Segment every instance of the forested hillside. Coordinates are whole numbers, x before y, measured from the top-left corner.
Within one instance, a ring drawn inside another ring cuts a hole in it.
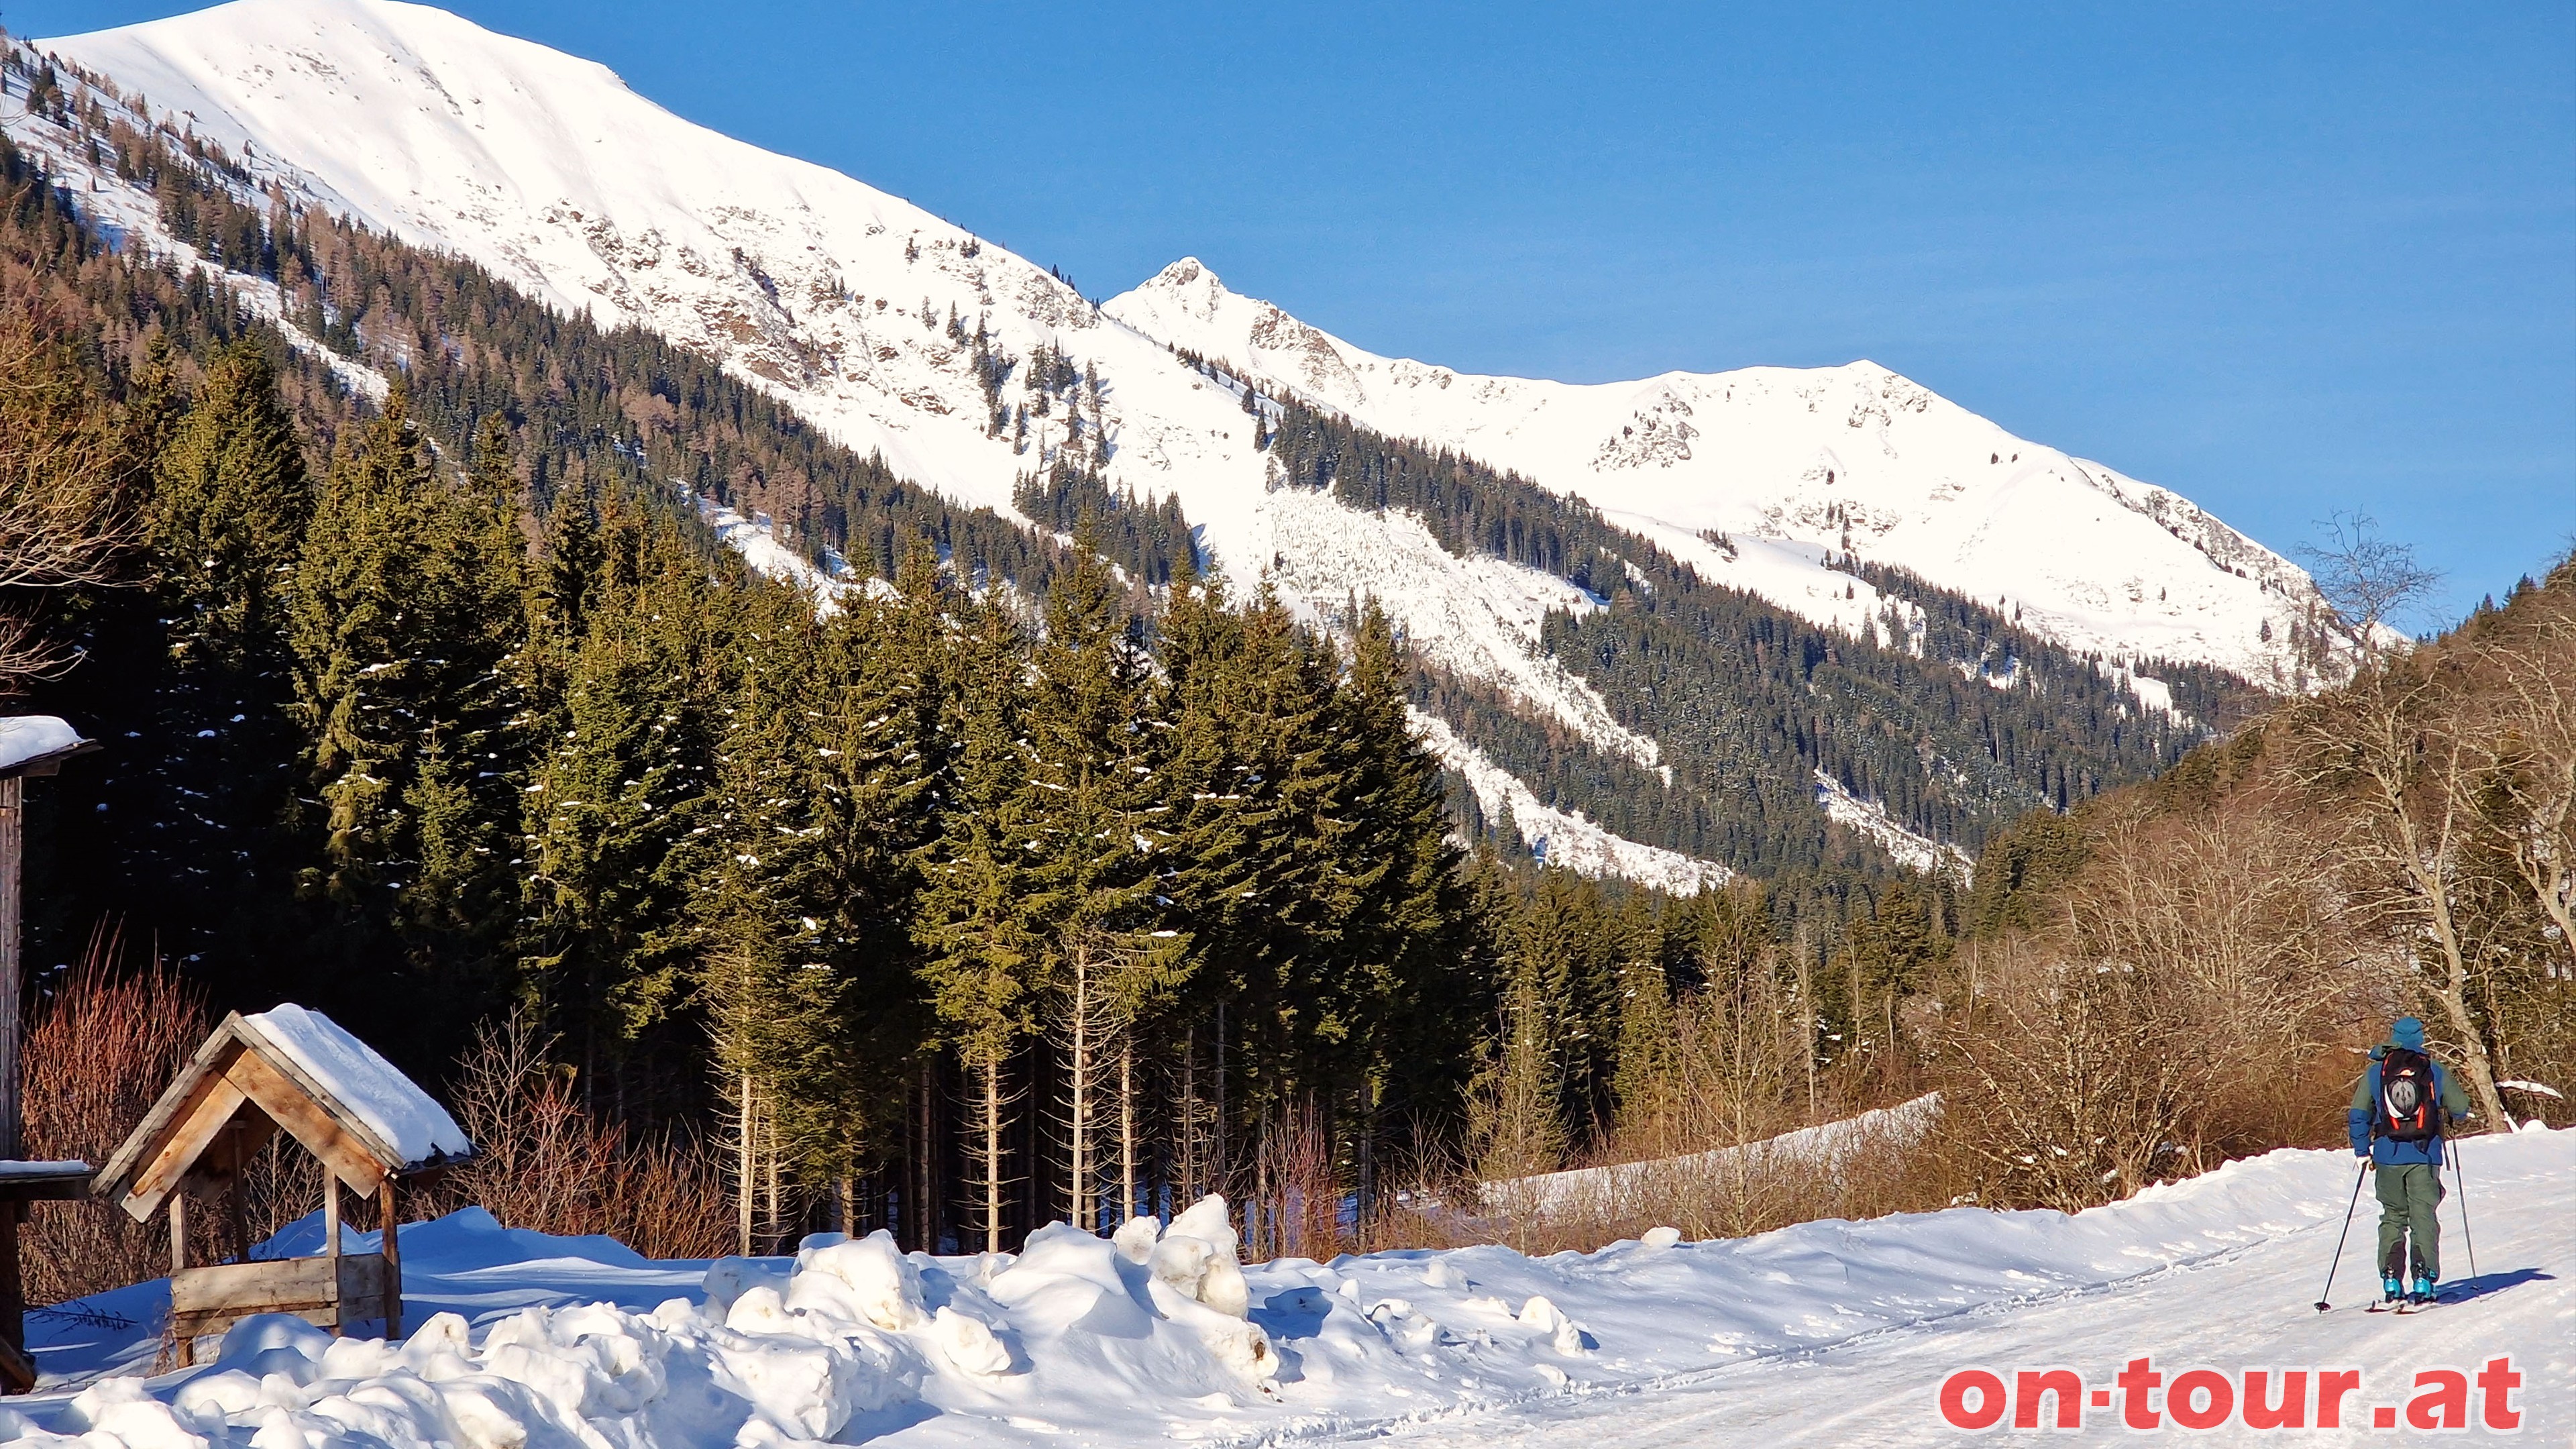
[[[1693,1043],[1744,1039],[1734,1128],[1799,1121],[1915,1089],[1956,1063],[1941,1024],[1988,1020],[1981,953],[2062,928],[2070,872],[2099,868],[2103,791],[2236,754],[2186,753],[2256,702],[2219,673],[2152,665],[2173,706],[2150,705],[2128,673],[2050,646],[1991,609],[1884,570],[1866,580],[1904,603],[1856,639],[1797,621],[1523,480],[1240,388],[1274,483],[1421,518],[1446,550],[1537,568],[1599,601],[1545,620],[1546,644],[1662,755],[1658,769],[1557,726],[1492,684],[1415,667],[1400,633],[1364,598],[1330,634],[1252,581],[1209,579],[1177,503],[1124,495],[1101,472],[1100,384],[1057,358],[1003,358],[962,318],[954,339],[996,377],[991,427],[1064,432],[1016,497],[1039,530],[950,504],[832,443],[752,387],[682,348],[542,309],[478,270],[251,191],[222,154],[83,102],[105,165],[154,191],[161,225],[277,302],[265,315],[195,270],[115,236],[1,140],[0,278],[17,347],[2,349],[21,435],[71,440],[12,467],[80,480],[91,564],[9,592],[25,707],[68,716],[108,746],[33,796],[30,958],[50,969],[89,954],[159,955],[222,1007],[302,999],[435,1080],[497,1024],[515,1019],[590,1118],[722,1156],[718,1176],[761,1245],[834,1219],[972,1247],[1064,1215],[1091,1224],[1218,1185],[1254,1203],[1257,1248],[1318,1241],[1296,1218],[1354,1191],[1365,1219],[1391,1184],[1697,1140]],[[1408,702],[1428,708],[1549,797],[1634,838],[1736,865],[1745,879],[1688,901],[1536,867],[1482,838],[1404,722]],[[835,607],[748,571],[699,521],[698,496],[772,514],[795,547],[876,580]],[[1985,845],[1976,881],[1908,874],[1817,809],[1819,772],[1933,839]],[[44,72],[21,75],[33,104],[67,114],[70,93]],[[2548,1033],[2518,1024],[2494,1055],[2529,1059]]]
[[[1827,632],[1741,591],[1705,584],[1695,571],[1584,505],[1458,455],[1385,438],[1291,400],[1282,401],[1269,447],[1278,486],[1323,489],[1355,506],[1415,513],[1454,554],[1488,554],[1556,574],[1603,601],[1603,609],[1550,616],[1545,645],[1606,697],[1619,724],[1661,744],[1671,780],[1512,711],[1484,691],[1481,706],[1446,713],[1481,693],[1467,680],[1432,681],[1423,698],[1471,740],[1554,802],[1581,809],[1622,835],[1765,875],[1820,866],[1836,851],[1814,799],[1821,771],[1920,835],[1978,850],[1991,830],[2034,806],[2063,809],[2104,789],[2149,777],[2263,698],[2243,682],[2206,667],[2143,660],[2124,672],[2021,631],[1991,609],[1886,569],[1853,571],[1908,604],[1853,638]],[[2147,708],[2128,680],[2134,672],[2174,681],[2173,710]]]

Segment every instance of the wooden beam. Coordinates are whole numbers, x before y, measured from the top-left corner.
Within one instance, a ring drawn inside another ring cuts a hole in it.
[[[234,1055],[246,1049],[238,1013],[228,1014],[157,1101],[151,1111],[118,1148],[98,1175],[94,1188],[103,1195],[128,1190],[130,1180],[192,1103],[207,1089],[208,1080],[217,1076]]]
[[[258,1029],[245,1022],[238,1029],[247,1051],[280,1080],[292,1084],[298,1094],[309,1103],[366,1157],[378,1164],[378,1173],[395,1171],[406,1165],[397,1149],[374,1132],[288,1054],[272,1045]],[[370,1194],[376,1189],[373,1177],[362,1184],[352,1177],[351,1184],[354,1190]]]
[[[27,1209],[16,1201],[0,1201],[0,1350],[23,1350],[25,1346],[24,1325],[25,1303],[21,1259],[21,1231]]]
[[[171,1265],[173,1276],[188,1269],[187,1252],[186,1194],[173,1192],[168,1198],[168,1217],[170,1236]]]
[[[23,837],[23,784],[19,778],[0,779],[0,1160],[19,1157],[22,1122],[20,1048],[21,1012],[24,990],[20,956],[21,864]]]
[[[6,1343],[0,1343],[0,1393],[15,1395],[33,1392],[37,1372],[32,1358],[19,1349]]]
[[[394,1179],[388,1177],[380,1188],[380,1256],[384,1265],[382,1291],[385,1307],[385,1336],[388,1341],[399,1339],[402,1333],[403,1311],[398,1233],[398,1192]]]
[[[372,1196],[390,1166],[365,1142],[347,1132],[340,1121],[300,1084],[278,1071],[272,1058],[261,1052],[246,1050],[225,1068],[224,1079],[260,1106],[279,1126],[316,1157],[331,1167],[354,1191]]]
[[[120,1204],[138,1221],[146,1220],[178,1187],[246,1098],[241,1091],[221,1075],[209,1075],[192,1089],[190,1110],[176,1116],[166,1129],[161,1147],[134,1176],[133,1185]]]

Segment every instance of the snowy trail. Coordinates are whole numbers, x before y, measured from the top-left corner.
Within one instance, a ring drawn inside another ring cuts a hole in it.
[[[899,1255],[889,1240],[815,1245],[795,1259],[654,1262],[611,1242],[503,1229],[475,1209],[404,1230],[408,1343],[341,1338],[271,1319],[245,1324],[199,1369],[150,1375],[167,1284],[140,1283],[31,1320],[45,1391],[0,1405],[0,1444],[55,1449],[776,1449],[814,1441],[887,1446],[1109,1446],[1178,1441],[1235,1449],[1379,1441],[1416,1448],[1881,1445],[1964,1442],[1939,1416],[1938,1389],[1957,1370],[2063,1370],[2106,1390],[2129,1360],[2150,1357],[2163,1373],[2357,1369],[2351,1422],[2411,1399],[2417,1371],[2513,1359],[2526,1442],[2568,1445],[2576,1426],[2576,1131],[2533,1131],[2465,1144],[2482,1294],[2417,1318],[2367,1315],[2372,1204],[2365,1199],[2329,1315],[2312,1310],[2355,1173],[2342,1151],[2277,1151],[2077,1215],[1961,1209],[1856,1222],[1816,1221],[1745,1239],[1681,1243],[1665,1229],[1592,1252],[1531,1259],[1500,1246],[1271,1261],[1235,1270],[1221,1203],[1203,1204],[1160,1245],[1048,1227],[1013,1255]],[[2456,1200],[2447,1207],[2446,1255],[2456,1277],[2468,1270]],[[2109,1399],[2085,1412],[2094,1438],[2125,1433]],[[309,1253],[321,1242],[310,1219],[274,1246]],[[2305,1442],[2410,1441],[2364,1428]],[[2222,1427],[2212,1442],[2260,1441],[2265,1434]]]
[[[2361,1406],[2403,1402],[2413,1370],[2436,1365],[2471,1369],[2498,1354],[2516,1357],[2525,1442],[2576,1444],[2576,1275],[2566,1265],[2576,1202],[2564,1161],[2469,1143],[2469,1204],[2482,1272],[2476,1298],[2411,1317],[2366,1313],[2374,1203],[2366,1187],[2334,1291],[2337,1307],[2322,1315],[2313,1310],[2340,1217],[2125,1280],[1960,1310],[1921,1322],[1602,1393],[1373,1429],[1320,1442],[1367,1439],[1419,1449],[1581,1444],[1588,1449],[1916,1445],[2016,1437],[2009,1424],[1980,1434],[1951,1428],[1939,1418],[1935,1395],[1945,1376],[1962,1369],[2075,1368],[2090,1386],[2106,1386],[2129,1359],[2148,1355],[2166,1376],[2202,1364],[2239,1376],[2246,1367],[2356,1367],[2366,1375],[2340,1430],[2306,1429],[2297,1443],[2405,1442],[2419,1436],[2406,1429],[2373,1430]],[[2457,1279],[2468,1273],[2456,1195],[2443,1206],[2445,1263]],[[2088,1409],[2080,1439],[2134,1438],[2113,1407]],[[2202,1443],[2262,1443],[2282,1436],[2234,1424],[2204,1433],[2167,1432]]]

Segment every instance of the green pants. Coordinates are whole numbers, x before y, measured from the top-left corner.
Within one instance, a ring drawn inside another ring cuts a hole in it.
[[[2382,1276],[2404,1278],[2408,1240],[2411,1234],[2413,1275],[2439,1280],[2437,1207],[2446,1193],[2437,1168],[2428,1164],[2385,1164],[2376,1168],[2376,1195],[2382,1207],[2378,1238]]]

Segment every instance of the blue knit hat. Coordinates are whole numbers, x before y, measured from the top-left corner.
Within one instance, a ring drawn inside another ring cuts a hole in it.
[[[2423,1023],[2416,1017],[2408,1016],[2399,1019],[2393,1024],[2390,1035],[2390,1044],[2413,1051],[2422,1052],[2425,1046],[2425,1032]]]

